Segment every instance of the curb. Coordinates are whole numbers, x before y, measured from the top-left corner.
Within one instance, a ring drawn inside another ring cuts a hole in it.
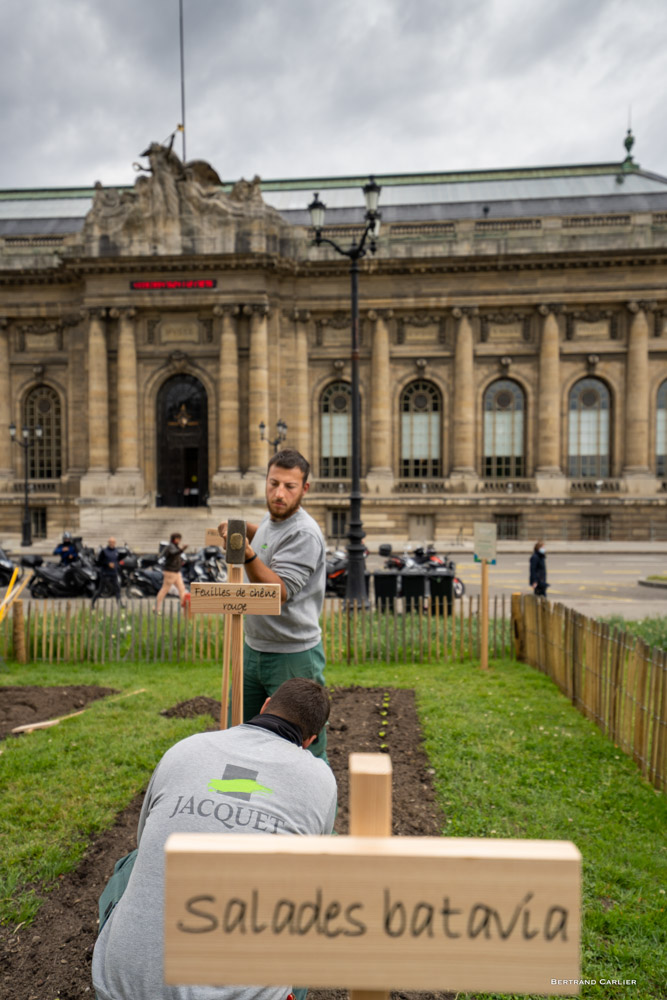
[[[640,586],[649,587],[659,589],[667,589],[667,581],[663,582],[650,580],[646,578],[637,581]]]

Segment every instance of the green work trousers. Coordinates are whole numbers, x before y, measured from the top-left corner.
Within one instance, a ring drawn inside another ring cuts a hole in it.
[[[259,714],[266,698],[271,696],[283,682],[293,677],[304,677],[325,686],[324,673],[325,657],[321,640],[317,645],[303,652],[289,653],[260,652],[252,649],[244,642],[243,717],[245,721]],[[309,749],[315,756],[323,759],[328,763],[326,752],[326,729],[323,729]]]

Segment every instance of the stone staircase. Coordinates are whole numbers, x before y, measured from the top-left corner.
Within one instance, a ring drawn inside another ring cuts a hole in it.
[[[192,550],[203,547],[207,528],[216,528],[220,521],[233,517],[243,518],[256,524],[266,511],[263,499],[261,504],[230,508],[223,506],[191,508],[163,508],[126,506],[104,507],[93,505],[81,507],[80,527],[71,529],[74,535],[81,535],[85,544],[95,548],[106,542],[109,537],[115,537],[118,545],[128,544],[138,554],[157,552],[160,541],[168,540],[171,533],[177,531],[182,534],[183,542]],[[25,554],[51,555],[55,547],[61,540],[61,533],[44,539],[34,539],[32,547],[22,548],[21,543],[21,532],[5,534],[0,539],[0,545],[16,557]]]

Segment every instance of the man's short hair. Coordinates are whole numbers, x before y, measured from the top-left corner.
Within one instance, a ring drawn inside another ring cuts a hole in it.
[[[180,532],[175,532],[170,535],[170,543],[175,543],[177,539],[183,538]]]
[[[293,677],[282,683],[271,697],[266,712],[277,715],[299,726],[305,740],[314,735],[318,735],[328,720],[330,711],[330,703],[329,696],[325,688],[313,681],[302,677]]]
[[[301,471],[303,484],[307,482],[310,470],[310,463],[295,449],[288,448],[277,452],[270,459],[267,468],[267,475],[273,465],[280,468],[287,469],[297,468]]]

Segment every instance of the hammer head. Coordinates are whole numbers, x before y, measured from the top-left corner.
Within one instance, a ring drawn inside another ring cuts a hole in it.
[[[244,564],[245,560],[246,532],[246,521],[238,519],[229,519],[227,526],[227,535],[226,562],[229,564]]]

